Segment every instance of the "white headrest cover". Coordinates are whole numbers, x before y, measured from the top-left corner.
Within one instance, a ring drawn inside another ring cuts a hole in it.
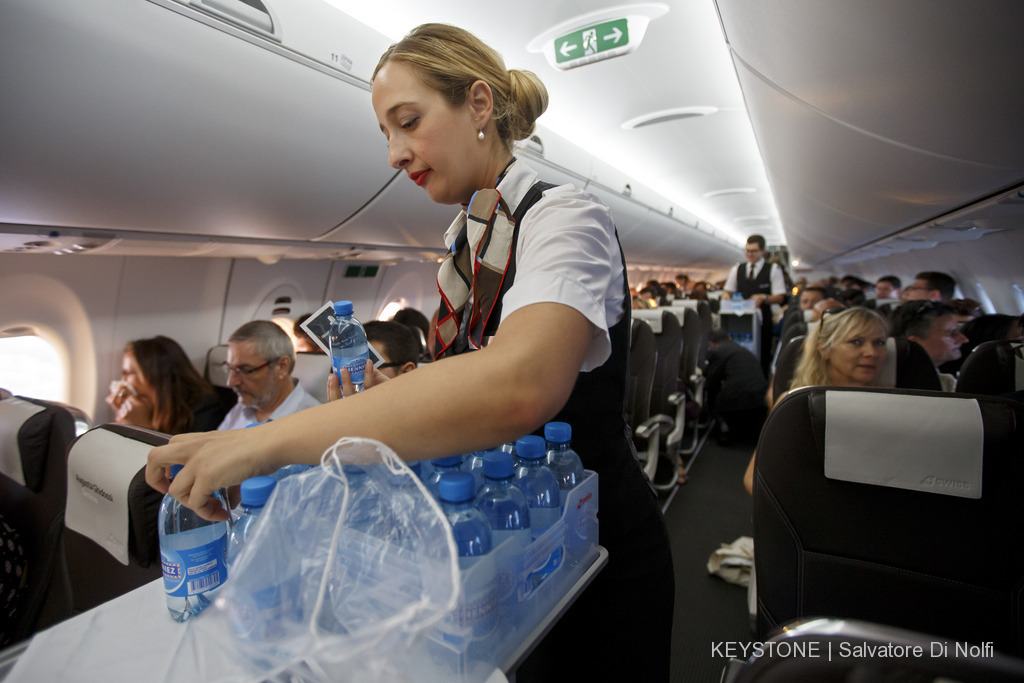
[[[633,317],[645,321],[656,335],[662,333],[662,321],[663,309],[637,309],[632,311]]]
[[[886,387],[895,387],[897,374],[897,355],[896,340],[893,336],[886,339],[886,347],[887,353],[885,362],[876,382],[877,386]]]
[[[32,416],[44,410],[42,406],[14,397],[0,401],[0,472],[21,485],[26,485],[18,439],[20,428]]]
[[[207,356],[207,373],[208,379],[213,386],[227,388],[228,377],[224,370],[222,365],[227,359],[227,345],[218,345],[209,350]]]
[[[828,391],[826,395],[826,418],[824,471],[826,478],[891,487],[976,499],[982,496],[983,430],[981,411],[976,400],[949,397]]]
[[[104,548],[125,566],[129,564],[128,542],[130,530],[129,525],[128,494],[131,482],[141,468],[145,467],[148,454],[152,447],[146,444],[98,427],[81,436],[73,445],[68,456],[68,489],[65,522],[67,528],[79,532]]]

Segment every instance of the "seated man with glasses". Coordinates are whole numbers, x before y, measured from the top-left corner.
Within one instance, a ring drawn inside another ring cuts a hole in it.
[[[370,344],[374,347],[385,361],[375,367],[390,378],[410,371],[416,368],[419,357],[419,345],[414,330],[410,327],[401,323],[390,321],[369,321],[364,326],[367,338]]]
[[[233,333],[228,341],[227,361],[223,366],[228,375],[228,386],[238,395],[238,402],[228,413],[217,429],[224,430],[243,428],[251,424],[276,419],[319,404],[318,400],[308,394],[291,374],[296,362],[291,338],[274,322],[260,320],[244,324]]]
[[[955,378],[950,374],[939,372],[938,367],[950,361],[959,359],[962,353],[961,345],[967,342],[967,337],[961,333],[955,311],[950,305],[928,300],[907,301],[895,311],[893,322],[893,336],[906,338],[922,346],[929,355],[939,374],[940,383],[944,391],[953,391],[955,386]]]

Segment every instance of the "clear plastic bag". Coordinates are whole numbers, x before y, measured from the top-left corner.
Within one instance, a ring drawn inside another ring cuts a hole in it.
[[[226,617],[239,655],[261,680],[399,681],[432,680],[432,666],[423,641],[431,627],[454,609],[459,595],[458,555],[447,519],[417,477],[391,449],[372,440],[343,438],[324,454],[320,467],[283,479],[268,502],[253,533],[237,559],[218,605]]]

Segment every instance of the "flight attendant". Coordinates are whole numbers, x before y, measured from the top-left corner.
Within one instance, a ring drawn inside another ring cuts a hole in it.
[[[312,463],[342,435],[378,439],[406,459],[435,458],[487,448],[519,438],[556,419],[573,425],[573,444],[587,468],[599,473],[601,543],[610,551],[609,563],[518,675],[520,680],[668,680],[674,582],[667,532],[654,493],[638,463],[624,415],[630,321],[624,261],[609,210],[576,187],[543,185],[534,170],[512,156],[512,142],[528,137],[548,103],[546,89],[533,73],[506,69],[499,55],[472,35],[451,26],[430,24],[417,28],[383,55],[373,77],[372,102],[393,168],[401,170],[435,202],[463,207],[444,238],[451,251],[437,276],[442,301],[435,342],[439,360],[392,379],[376,377],[369,389],[346,397],[251,429],[178,438],[150,453],[146,480],[213,520],[227,516],[210,493],[293,462]],[[170,484],[166,472],[172,462],[185,467]]]
[[[782,270],[777,264],[765,262],[766,244],[763,236],[755,234],[748,237],[745,247],[746,262],[734,265],[727,278],[724,288],[723,298],[729,298],[738,291],[745,300],[753,300],[760,309],[761,317],[761,333],[760,358],[763,371],[769,377],[773,330],[770,304],[782,304],[785,300],[787,291]]]

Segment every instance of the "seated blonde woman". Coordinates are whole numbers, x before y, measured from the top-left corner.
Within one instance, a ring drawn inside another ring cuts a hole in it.
[[[823,314],[820,323],[811,330],[804,342],[803,353],[790,386],[790,390],[810,386],[876,386],[885,365],[887,352],[886,341],[888,334],[886,321],[879,313],[863,307],[855,307],[846,310]],[[755,451],[744,476],[744,487],[752,494]]]

